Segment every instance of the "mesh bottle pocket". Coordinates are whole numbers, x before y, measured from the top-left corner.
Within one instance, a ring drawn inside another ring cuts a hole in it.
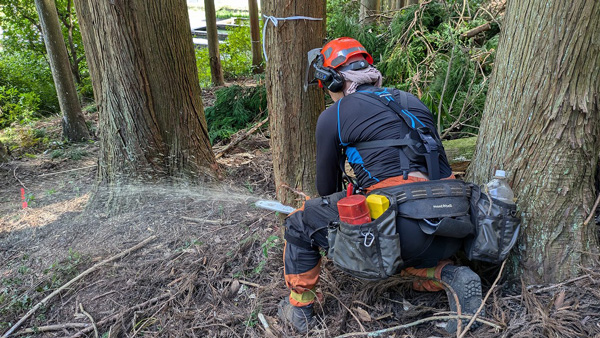
[[[516,205],[505,203],[489,197],[482,192],[480,198],[474,204],[472,218],[476,226],[476,234],[466,240],[465,245],[467,257],[471,260],[475,260],[484,261],[496,264],[500,263],[506,258],[517,241],[520,228],[520,220],[516,215]]]

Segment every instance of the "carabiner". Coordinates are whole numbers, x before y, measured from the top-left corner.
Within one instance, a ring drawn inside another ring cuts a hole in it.
[[[363,243],[366,247],[370,247],[373,243],[375,238],[374,234],[370,231],[372,230],[370,228],[369,230],[366,234],[364,231],[361,231],[361,235],[365,236],[364,237],[364,243]]]

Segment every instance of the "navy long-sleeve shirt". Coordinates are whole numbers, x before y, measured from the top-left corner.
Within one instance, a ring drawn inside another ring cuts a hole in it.
[[[403,139],[411,129],[392,109],[380,102],[373,102],[362,99],[354,93],[344,97],[323,111],[319,117],[316,130],[317,156],[317,175],[316,182],[319,195],[328,195],[342,190],[342,173],[340,165],[344,156],[347,157],[361,187],[366,188],[384,179],[402,175],[399,152],[399,147],[385,147],[358,151],[351,145],[355,143],[378,140]],[[411,94],[407,93],[406,107],[401,107],[411,115],[430,129],[433,134],[439,139],[431,112],[419,99]],[[440,152],[439,163],[441,178],[449,177],[452,172],[442,147]],[[424,160],[411,163],[410,171],[428,172]],[[400,90],[391,90],[396,102],[400,103]],[[342,151],[347,147],[345,156]],[[359,90],[366,88],[362,85]]]

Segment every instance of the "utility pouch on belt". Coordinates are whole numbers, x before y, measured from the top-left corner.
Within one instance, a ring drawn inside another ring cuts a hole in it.
[[[390,207],[380,216],[372,222],[358,225],[336,222],[330,224],[328,234],[329,249],[328,256],[338,268],[356,277],[371,280],[385,279],[395,274],[402,264],[400,242],[396,226],[396,210],[394,197],[381,193],[390,199]]]
[[[411,183],[385,188],[385,192],[395,196],[398,204],[398,214],[401,219],[411,219],[417,222],[424,234],[456,238],[464,238],[475,233],[475,227],[471,220],[469,212],[470,206],[471,186],[463,181],[451,179],[452,180],[436,180]]]
[[[465,240],[465,249],[468,259],[484,261],[496,264],[501,263],[508,255],[517,240],[520,227],[520,219],[516,215],[516,205],[502,202],[492,198],[480,191],[479,185],[472,185],[471,212],[472,221],[476,226],[476,233]]]

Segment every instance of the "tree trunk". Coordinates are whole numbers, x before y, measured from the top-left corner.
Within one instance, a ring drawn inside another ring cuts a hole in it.
[[[4,145],[0,141],[0,163],[7,162],[9,159],[7,151]],[[1,113],[1,109],[0,111]]]
[[[366,25],[373,24],[376,20],[379,13],[380,4],[380,0],[360,0],[359,20],[362,25]]]
[[[517,204],[523,221],[520,239],[512,262],[520,262],[520,266],[515,266],[528,283],[554,283],[576,276],[582,268],[591,264],[593,256],[598,254],[597,226],[592,222],[584,225],[598,193],[594,184],[598,164],[600,144],[600,119],[599,108],[600,86],[600,45],[597,40],[600,35],[600,2],[593,0],[558,1],[535,0],[526,2],[509,1],[504,26],[497,53],[495,74],[489,89],[474,160],[470,166],[469,179],[482,183],[488,180],[495,169],[503,169],[507,171],[517,198]]]
[[[257,0],[248,0],[250,20],[251,39],[252,61],[252,65],[253,73],[257,74],[263,72],[262,61],[262,45],[260,37],[259,17]]]
[[[80,141],[89,138],[89,134],[78,98],[72,74],[65,44],[59,23],[56,7],[54,0],[35,0],[36,6],[43,32],[44,40],[53,77],[60,107],[63,114],[63,135],[70,141]]]
[[[224,86],[224,78],[220,60],[219,45],[218,34],[216,20],[216,14],[214,0],[204,0],[205,6],[205,14],[207,35],[209,54],[212,84],[215,86]]]
[[[77,0],[76,5],[97,105],[99,110],[99,133],[100,141],[99,178],[101,183],[116,184],[139,180],[145,182],[172,177],[182,177],[188,179],[201,178],[214,175],[215,160],[209,141],[194,55],[186,3],[178,0],[149,1],[145,0],[115,1]]]
[[[277,196],[282,203],[298,205],[298,195],[294,195],[286,186],[292,189],[300,190],[312,196],[316,194],[315,180],[316,156],[315,134],[316,122],[319,114],[324,108],[324,99],[322,91],[317,86],[311,86],[306,93],[302,90],[307,62],[307,52],[311,49],[321,47],[325,34],[325,21],[301,20],[279,21],[277,28],[271,22],[266,22],[266,48],[267,60],[265,73],[270,124],[271,148],[273,152],[274,172]],[[325,1],[299,0],[263,0],[262,4],[263,14],[280,18],[303,16],[318,18],[325,18]]]

